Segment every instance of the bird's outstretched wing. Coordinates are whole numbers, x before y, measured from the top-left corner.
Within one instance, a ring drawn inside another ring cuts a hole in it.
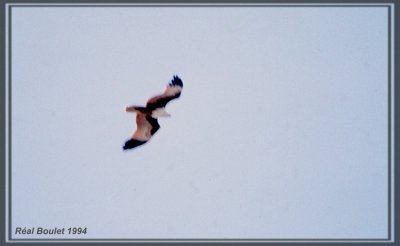
[[[155,96],[149,99],[146,104],[146,108],[153,110],[157,108],[161,108],[165,107],[168,102],[172,100],[180,97],[183,86],[183,82],[182,81],[179,77],[175,75],[171,81],[167,86],[165,90],[162,95]]]
[[[132,136],[132,138],[142,141],[148,141],[151,137],[152,124],[148,121],[148,119],[145,114],[139,113],[137,113],[136,118],[136,125],[137,127],[135,131]]]
[[[153,118],[150,116],[141,113],[137,113],[136,120],[137,127],[135,131],[132,135],[130,139],[126,141],[123,147],[124,150],[132,149],[147,143],[154,134],[160,129],[160,125],[158,123],[157,119]]]

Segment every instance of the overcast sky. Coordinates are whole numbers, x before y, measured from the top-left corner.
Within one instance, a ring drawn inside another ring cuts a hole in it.
[[[212,7],[56,7],[13,7],[12,15],[12,227],[61,227],[79,226],[88,228],[87,238],[386,238],[388,231],[388,118],[387,9],[376,7],[355,8],[351,7],[248,7],[244,8]],[[166,109],[173,117],[159,120],[161,128],[147,144],[131,151],[123,152],[121,147],[135,128],[135,115],[123,112],[128,104],[144,104],[147,98],[161,92],[175,73],[183,79],[184,87],[181,98],[170,103]]]

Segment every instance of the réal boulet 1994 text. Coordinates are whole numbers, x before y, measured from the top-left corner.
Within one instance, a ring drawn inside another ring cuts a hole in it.
[[[16,235],[34,235],[32,234],[41,235],[74,235],[87,234],[87,228],[78,227],[60,228],[56,227],[52,228],[34,227],[16,227],[15,234]]]

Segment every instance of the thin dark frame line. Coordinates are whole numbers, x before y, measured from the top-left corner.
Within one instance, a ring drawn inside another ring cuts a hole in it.
[[[12,32],[11,27],[12,11],[12,6],[8,6],[8,63],[8,119],[8,159],[9,163],[8,168],[8,193],[9,191],[8,198],[8,217],[9,221],[8,228],[9,239],[12,240],[11,220],[12,222],[12,192],[11,188],[12,182],[12,146],[11,142],[12,132],[12,94],[12,66],[11,62],[12,50]]]
[[[208,8],[211,7],[219,7],[234,8],[238,7],[240,8],[249,7],[247,8],[256,7],[292,7],[290,8],[297,7],[301,8],[316,7],[352,7],[356,8],[361,7],[388,7],[391,5],[389,4],[379,4],[375,5],[371,4],[361,5],[336,5],[332,4],[326,5],[319,5],[315,4],[309,5],[263,5],[257,4],[235,5],[228,5],[230,4],[224,5],[220,4],[212,5],[178,5],[180,4],[172,5],[160,5],[156,4],[130,5],[93,5],[93,6],[86,4],[79,5],[75,4],[67,5],[69,4],[52,5],[54,4],[32,5],[12,5],[13,7],[17,7],[21,8],[26,7],[87,7],[106,8],[111,7],[115,8],[138,7],[143,7],[147,8],[154,7],[176,8],[189,7],[197,7],[195,8],[204,7]]]
[[[391,15],[391,9],[389,6],[388,11],[388,19],[389,17],[388,26],[388,65],[387,63],[388,69],[388,206],[389,204],[388,213],[388,238],[391,239],[392,237],[391,229],[392,231],[391,224],[391,211],[392,207],[391,202],[391,182],[392,178],[391,171],[391,20],[392,22]]]
[[[179,242],[186,241],[214,241],[221,242],[225,241],[229,242],[234,241],[260,242],[280,241],[289,242],[335,242],[339,241],[350,242],[390,242],[390,239],[378,239],[374,238],[370,239],[353,239],[355,238],[342,240],[332,239],[281,239],[277,238],[267,239],[244,239],[236,238],[238,239],[232,238],[225,239],[217,238],[213,239],[195,238],[180,239],[172,238],[140,239],[141,238],[136,239],[132,239],[126,238],[128,239],[119,238],[121,239],[103,238],[86,238],[78,239],[56,238],[53,239],[49,238],[45,239],[41,238],[31,238],[33,239],[25,238],[12,239],[13,242],[22,241],[134,241],[132,242],[139,241],[144,241],[148,242],[155,241],[175,241]]]
[[[72,4],[71,5],[65,4],[48,4],[28,5],[22,4],[7,4],[8,8],[8,63],[8,98],[9,102],[8,109],[8,138],[8,150],[9,154],[8,158],[8,162],[9,199],[8,217],[9,221],[9,241],[96,241],[169,241],[255,241],[297,241],[301,242],[308,241],[346,241],[350,242],[380,241],[391,241],[391,221],[391,211],[392,207],[391,200],[391,183],[392,179],[391,174],[391,91],[391,61],[391,43],[391,28],[392,24],[391,13],[392,3],[383,4],[349,5],[344,4],[342,5],[325,4],[321,5],[315,4],[304,4],[290,5],[290,3],[283,5],[254,4],[236,5],[223,4],[209,5],[205,4],[199,5],[185,5],[177,3],[174,5],[162,5],[152,4],[128,5],[124,4],[118,5],[96,5],[84,4],[80,5]],[[388,96],[388,148],[388,158],[389,162],[388,175],[388,207],[388,238],[384,239],[314,239],[227,239],[86,239],[88,238],[80,239],[13,239],[12,236],[12,187],[12,171],[11,167],[12,157],[12,147],[11,143],[12,127],[12,70],[11,60],[12,52],[12,7],[302,7],[306,8],[315,7],[376,7],[374,8],[384,7],[388,8]]]

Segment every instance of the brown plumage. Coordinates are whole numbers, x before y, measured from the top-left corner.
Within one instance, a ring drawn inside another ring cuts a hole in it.
[[[132,149],[139,146],[144,144],[159,130],[160,126],[158,123],[157,118],[162,117],[167,117],[171,116],[165,111],[165,105],[172,100],[180,97],[183,86],[183,82],[178,76],[174,76],[170,83],[167,86],[162,94],[153,97],[148,100],[145,107],[139,106],[127,106],[125,109],[126,112],[132,112],[136,113],[136,129],[129,140],[126,141],[123,147],[124,150]]]

